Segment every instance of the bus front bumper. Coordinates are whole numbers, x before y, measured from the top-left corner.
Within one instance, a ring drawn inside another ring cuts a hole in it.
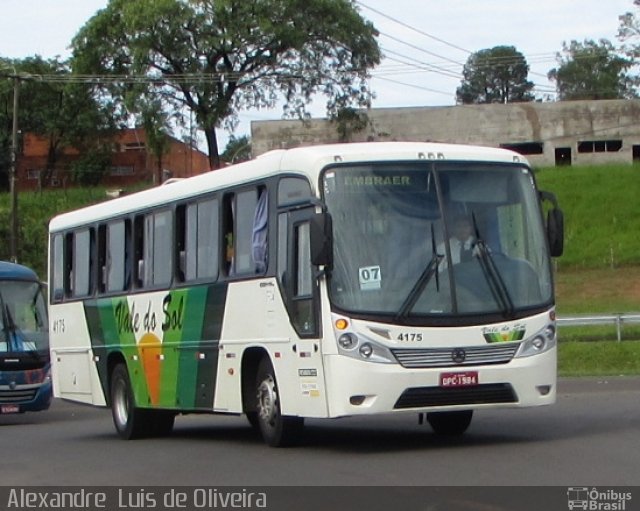
[[[325,359],[327,390],[330,417],[414,411],[419,412],[509,407],[528,407],[554,404],[556,397],[557,363],[557,347],[544,353],[529,357],[512,359],[509,363],[494,365],[461,366],[421,369],[407,369],[398,364],[371,363],[340,355],[327,355]]]

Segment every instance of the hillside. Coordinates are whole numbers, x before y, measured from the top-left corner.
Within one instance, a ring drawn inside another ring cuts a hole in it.
[[[536,174],[539,187],[555,193],[565,214],[565,253],[558,261],[558,268],[617,268],[632,265],[640,265],[640,166],[622,165],[613,166],[569,167],[558,167],[539,170]]]

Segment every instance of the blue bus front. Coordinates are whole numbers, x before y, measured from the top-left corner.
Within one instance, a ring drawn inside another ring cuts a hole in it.
[[[50,374],[50,361],[48,339],[48,323],[46,305],[41,285],[35,273],[23,266],[0,261],[0,414],[10,414],[44,410],[50,407],[52,396],[52,388]]]

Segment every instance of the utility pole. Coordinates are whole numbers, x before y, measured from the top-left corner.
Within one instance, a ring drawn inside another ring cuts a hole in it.
[[[18,133],[18,113],[19,101],[20,79],[16,73],[13,77],[14,83],[13,110],[12,133],[12,140],[10,164],[10,172],[11,218],[10,257],[13,262],[18,262],[18,203],[17,180]]]

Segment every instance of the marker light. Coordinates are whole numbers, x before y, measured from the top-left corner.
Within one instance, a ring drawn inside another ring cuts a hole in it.
[[[342,319],[337,319],[335,322],[335,326],[337,330],[345,330],[348,326],[348,321],[345,319],[344,319],[340,318]]]

